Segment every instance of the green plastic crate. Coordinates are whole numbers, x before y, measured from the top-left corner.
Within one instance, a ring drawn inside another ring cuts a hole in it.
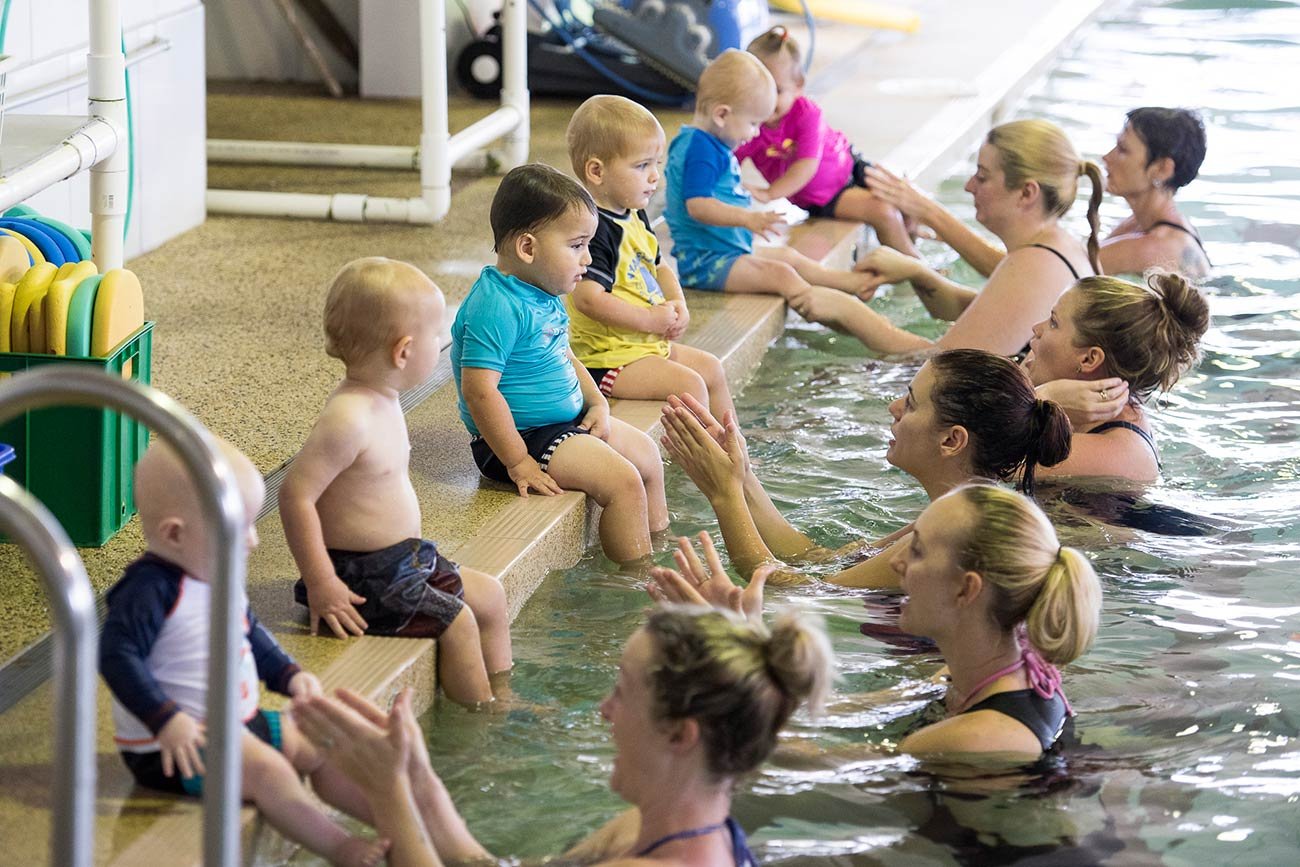
[[[64,527],[74,544],[81,546],[101,546],[134,515],[133,468],[149,443],[149,430],[143,423],[114,411],[93,408],[56,406],[33,411],[0,426],[0,442],[13,445],[17,459],[6,468],[6,474],[20,483],[45,504]],[[148,322],[115,348],[108,358],[89,358],[30,353],[0,353],[0,375],[16,373],[52,364],[88,366],[120,375],[129,362],[131,366],[130,380],[150,384],[153,322]]]

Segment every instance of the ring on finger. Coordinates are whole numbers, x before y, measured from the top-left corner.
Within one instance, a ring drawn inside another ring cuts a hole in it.
[[[1103,388],[1099,390],[1099,394],[1103,400],[1108,400],[1107,388]]]

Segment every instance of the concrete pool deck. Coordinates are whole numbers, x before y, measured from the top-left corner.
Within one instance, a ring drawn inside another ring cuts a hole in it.
[[[341,369],[322,353],[319,322],[325,283],[340,264],[359,255],[379,254],[410,260],[432,275],[456,304],[491,255],[485,216],[497,179],[458,173],[449,218],[435,227],[365,226],[247,218],[212,218],[203,226],[130,264],[149,291],[148,316],[157,321],[154,384],[191,408],[206,424],[249,454],[264,473],[272,474],[296,452]],[[915,36],[878,38],[870,30],[828,25],[820,28],[810,92],[864,154],[931,184],[965,153],[1102,3],[1098,0],[1000,3],[995,14],[984,5],[933,0],[916,4],[925,24]],[[546,572],[573,564],[590,539],[591,513],[580,494],[522,500],[507,490],[478,482],[455,411],[454,389],[442,386],[409,411],[413,480],[425,509],[424,532],[456,560],[503,577],[514,614]],[[0,772],[9,783],[0,797],[0,834],[7,842],[0,864],[44,861],[49,827],[50,690],[36,650],[49,626],[41,593],[13,545],[0,546],[5,587],[0,606],[10,627],[0,639],[0,658],[18,657],[0,669],[0,687],[25,695],[4,713],[0,734]],[[290,651],[331,685],[348,684],[382,699],[406,681],[419,686],[426,702],[434,689],[432,643],[368,638],[344,642],[304,635],[305,617],[290,603],[288,586],[297,575],[273,511],[258,524],[263,544],[250,558],[249,592],[254,606]],[[418,135],[418,108],[409,102],[366,102],[215,89],[208,100],[211,136],[405,143]],[[98,860],[125,864],[189,862],[199,855],[198,803],[135,796],[111,744],[106,695],[100,690]],[[773,299],[692,293],[693,327],[688,340],[724,356],[732,382],[742,382],[784,323],[784,312]],[[410,173],[213,166],[209,186],[410,194],[415,179]],[[533,158],[564,167],[563,131],[575,102],[537,101],[533,108]],[[108,587],[143,546],[134,521],[104,548],[82,551],[97,592]],[[853,243],[852,227],[822,224],[802,230],[804,249],[845,261]],[[620,402],[616,414],[649,430],[657,418],[657,404]],[[483,112],[483,106],[459,99],[453,103],[453,128]],[[658,111],[669,136],[689,117],[683,112]]]

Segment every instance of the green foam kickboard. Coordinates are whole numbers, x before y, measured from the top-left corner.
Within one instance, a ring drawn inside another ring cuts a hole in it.
[[[38,212],[33,208],[24,204],[18,204],[5,211],[3,216],[7,218],[26,217],[34,217],[38,216]]]
[[[91,259],[91,245],[89,239],[81,231],[55,219],[36,215],[30,218],[59,232],[70,242],[77,253],[81,261]]]
[[[75,357],[89,357],[95,301],[102,275],[93,275],[82,281],[74,292],[68,309],[67,355]]]

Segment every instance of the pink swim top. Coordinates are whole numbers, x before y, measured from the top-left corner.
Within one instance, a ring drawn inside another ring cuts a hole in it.
[[[735,153],[738,162],[749,157],[769,184],[785,174],[794,161],[815,156],[820,162],[817,172],[803,189],[788,198],[800,207],[825,205],[849,183],[854,163],[854,156],[849,142],[842,133],[828,126],[819,107],[806,97],[799,96],[774,128],[764,124],[756,137],[736,148]]]

